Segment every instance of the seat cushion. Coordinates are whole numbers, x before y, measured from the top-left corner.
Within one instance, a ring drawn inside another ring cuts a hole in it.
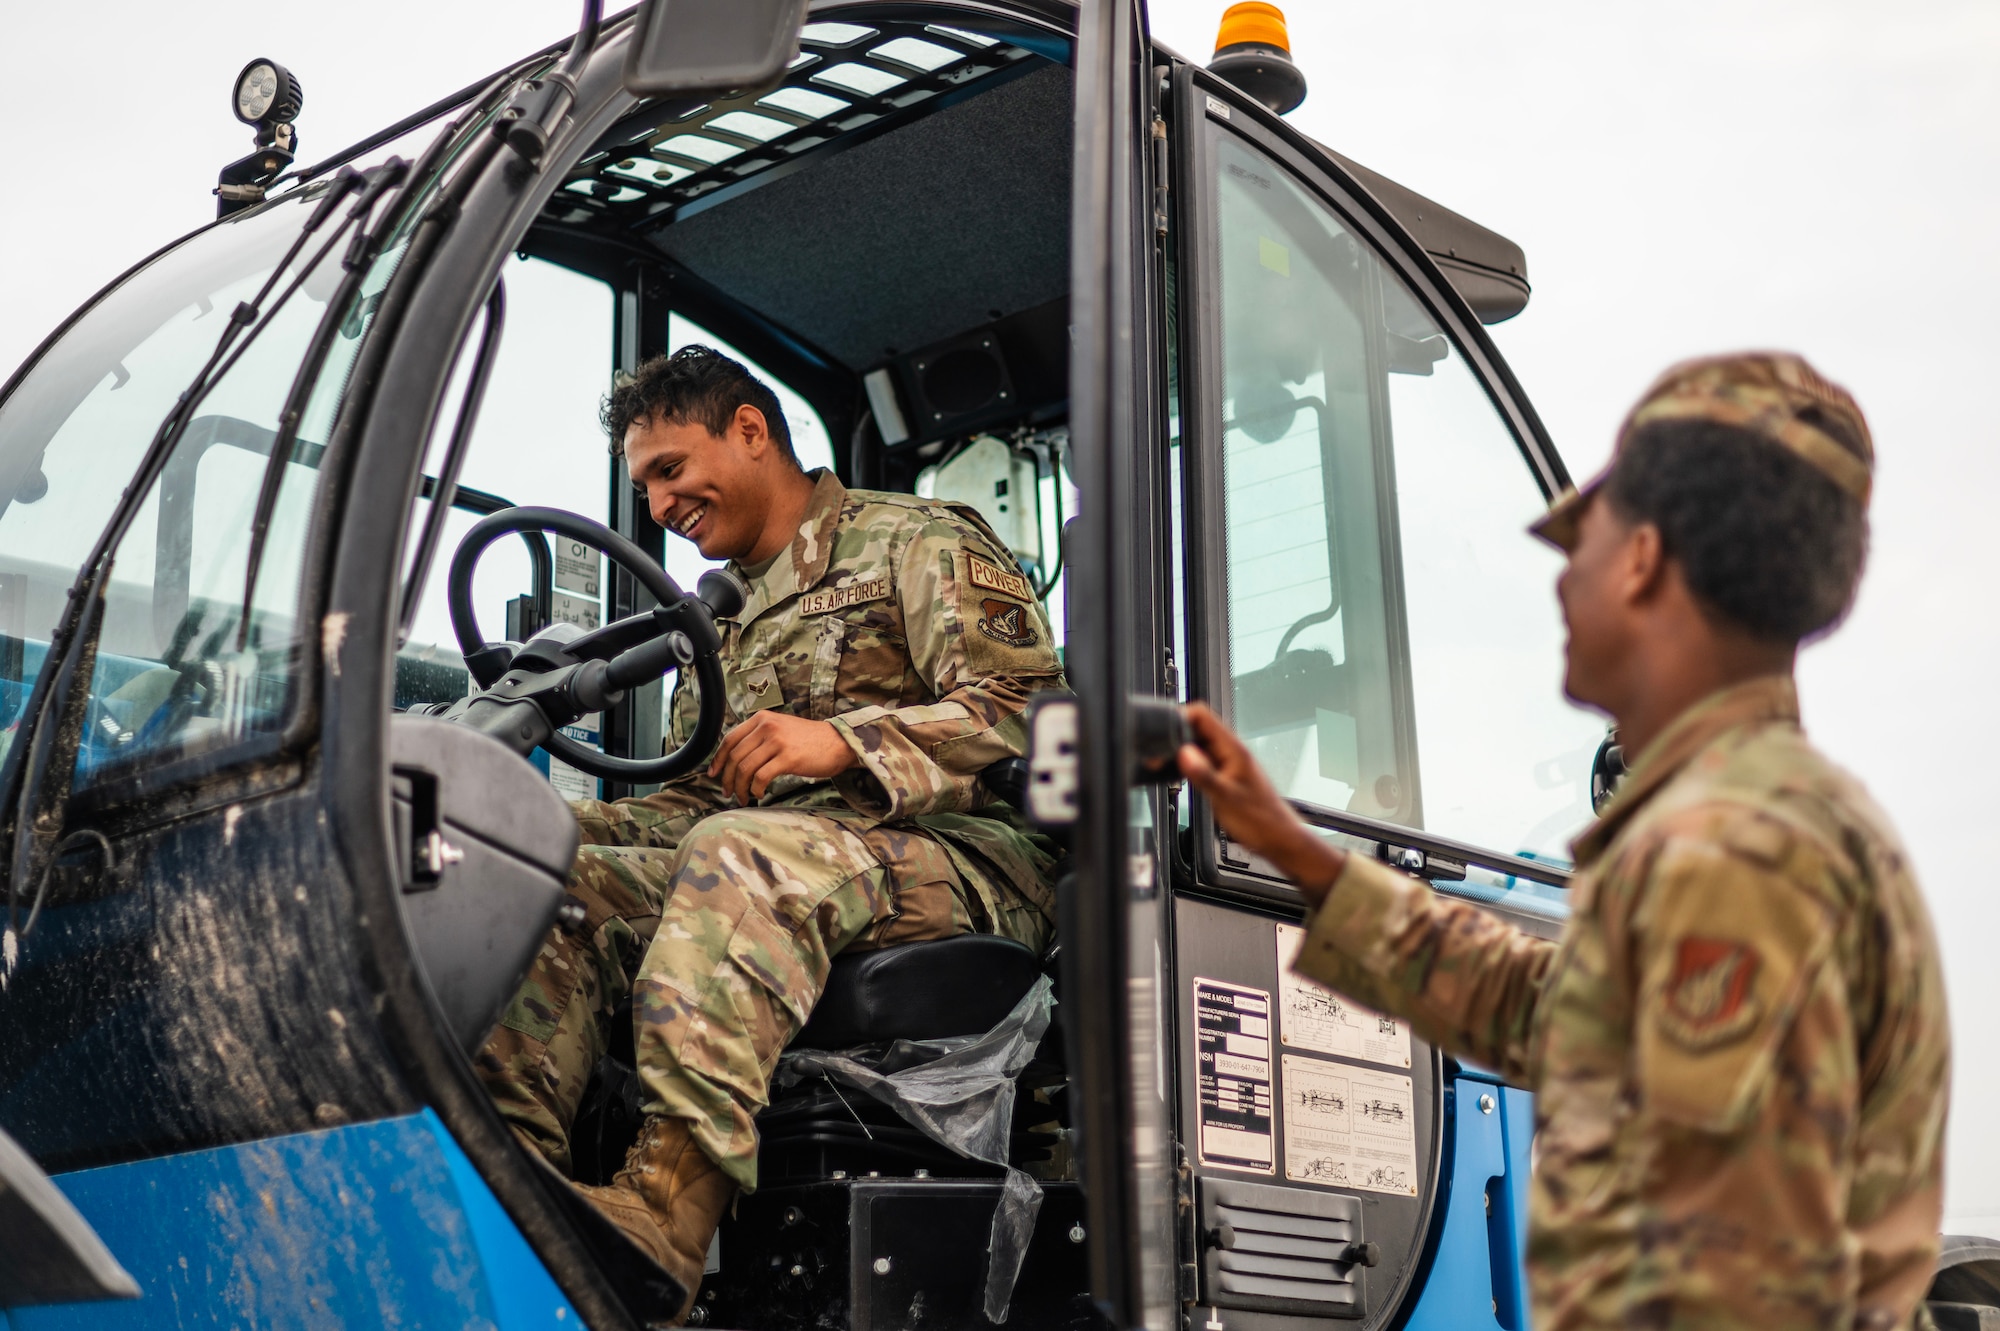
[[[934,1039],[985,1033],[1004,1018],[1040,975],[1039,959],[1033,949],[1011,939],[975,934],[836,956],[833,961],[824,994],[793,1044],[797,1047],[832,1050],[897,1039]]]

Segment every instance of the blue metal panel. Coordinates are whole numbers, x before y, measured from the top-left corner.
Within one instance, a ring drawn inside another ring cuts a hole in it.
[[[490,1297],[496,1310],[498,1331],[534,1331],[547,1328],[580,1329],[583,1324],[548,1272],[465,1155],[432,1111],[425,1109],[421,1115],[437,1141],[464,1208],[465,1217],[481,1259]]]
[[[573,1328],[582,1323],[435,1115],[427,1111],[415,1115],[62,1175],[54,1180],[143,1287],[140,1301],[11,1310],[9,1331],[42,1331],[49,1328],[311,1327],[492,1328],[496,1331]]]
[[[1469,1071],[1453,1079],[1449,1105],[1454,1137],[1449,1196],[1439,1246],[1420,1297],[1406,1325],[1408,1331],[1529,1331],[1523,1264],[1527,1226],[1527,1187],[1533,1126],[1533,1097]]]

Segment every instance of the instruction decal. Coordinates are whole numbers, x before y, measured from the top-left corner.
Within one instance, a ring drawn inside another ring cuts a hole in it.
[[[1305,941],[1304,929],[1281,923],[1275,927],[1279,962],[1281,1039],[1285,1045],[1314,1052],[1407,1068],[1412,1065],[1411,1031],[1407,1023],[1376,1013],[1294,972],[1292,967]]]
[[[1411,1078],[1287,1053],[1282,1059],[1285,1106],[1285,1172],[1287,1180],[1408,1196],[1418,1194],[1413,1085]]]
[[[1269,1174],[1275,1173],[1273,1091],[1269,992],[1198,977],[1192,981],[1199,1098],[1198,1155],[1202,1164]]]
[[[601,596],[601,557],[598,551],[582,541],[567,537],[558,537],[555,546],[554,585],[556,589],[577,593],[594,601]]]
[[[551,784],[562,797],[570,801],[601,798],[600,779],[575,767],[541,748],[536,748],[531,760],[547,774]],[[590,713],[560,731],[564,736],[588,748],[601,749],[601,713]]]
[[[572,624],[586,632],[591,632],[602,626],[602,615],[600,603],[595,599],[559,591],[552,594],[551,617],[554,622]]]
[[[554,585],[551,603],[552,622],[573,624],[586,632],[597,630],[603,623],[601,600],[602,561],[599,553],[582,541],[560,536],[554,544]]]

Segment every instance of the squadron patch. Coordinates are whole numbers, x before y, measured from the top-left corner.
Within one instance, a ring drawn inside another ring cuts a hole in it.
[[[1733,940],[1688,937],[1679,941],[1670,978],[1663,995],[1662,1030],[1671,1038],[1689,1048],[1704,1048],[1725,1043],[1751,1030],[1760,1015],[1753,988],[1761,962],[1755,949]]]
[[[1032,590],[1024,577],[1003,570],[970,553],[966,556],[968,568],[967,576],[972,585],[1022,601],[1035,600]]]
[[[978,630],[995,641],[1017,648],[1031,647],[1039,641],[1039,636],[1029,623],[1025,605],[989,598],[981,601],[982,617],[975,622]]]

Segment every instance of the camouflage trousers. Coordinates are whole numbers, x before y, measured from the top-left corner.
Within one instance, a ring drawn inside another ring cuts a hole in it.
[[[998,933],[1042,949],[1053,927],[1034,884],[1025,892],[911,824],[885,826],[843,809],[768,807],[666,818],[638,804],[578,803],[585,842],[570,875],[569,893],[586,911],[582,926],[553,928],[519,993],[475,1063],[500,1112],[520,1136],[566,1174],[573,1174],[569,1134],[589,1077],[608,1047],[611,1019],[629,995],[645,1113],[689,1119],[697,1142],[745,1191],[756,1187],[756,1113],[765,1106],[777,1058],[801,1027],[824,989],[832,956],[850,948],[882,947],[973,932]]]

